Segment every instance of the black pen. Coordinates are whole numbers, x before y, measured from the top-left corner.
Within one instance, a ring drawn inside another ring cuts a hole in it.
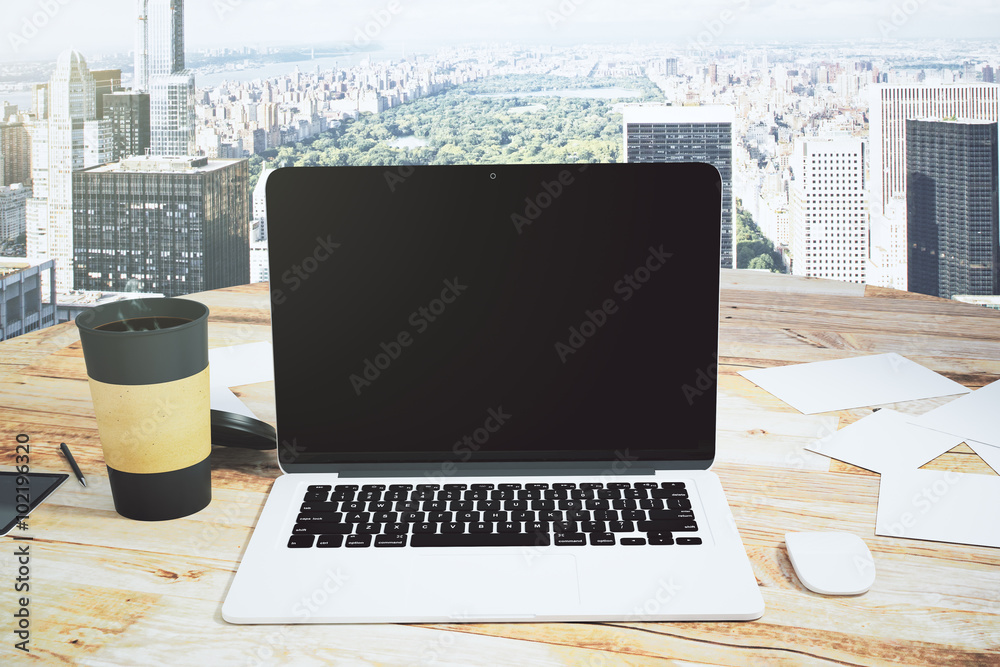
[[[66,444],[62,443],[59,448],[64,454],[69,462],[79,482],[85,487],[87,486],[86,481],[78,465]]]

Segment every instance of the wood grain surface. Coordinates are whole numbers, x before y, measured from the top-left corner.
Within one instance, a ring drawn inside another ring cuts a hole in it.
[[[803,446],[872,412],[867,408],[805,416],[738,375],[740,370],[894,351],[975,389],[1000,378],[1000,311],[860,285],[741,271],[724,271],[720,323],[718,454],[714,469],[721,479],[765,599],[766,612],[759,621],[744,623],[577,623],[325,626],[235,626],[221,620],[221,605],[278,467],[273,452],[217,448],[213,454],[213,501],[207,509],[169,525],[128,521],[114,512],[76,328],[71,322],[0,343],[0,464],[12,471],[18,433],[29,436],[32,472],[70,472],[57,447],[67,442],[89,481],[85,489],[72,477],[28,518],[28,529],[0,539],[0,664],[435,665],[603,665],[1000,664],[1000,549],[891,538],[874,535],[879,475],[804,450]],[[796,578],[783,545],[785,531],[840,530],[860,535],[873,551],[878,576],[870,592],[856,597],[828,597],[808,592]],[[210,307],[210,348],[270,340],[267,285],[261,283],[191,296]],[[19,607],[14,585],[18,570],[13,536],[30,536],[30,654],[15,650],[13,612]],[[963,444],[924,467],[997,475]],[[236,393],[261,417],[274,423],[272,383],[235,387]],[[951,398],[892,404],[890,408],[919,415]],[[983,520],[1000,521],[1000,509],[982,507]]]

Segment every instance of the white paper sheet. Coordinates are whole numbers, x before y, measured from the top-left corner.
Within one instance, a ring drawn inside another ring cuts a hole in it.
[[[235,413],[259,419],[229,388],[242,385],[269,381],[273,381],[273,348],[270,342],[258,342],[227,347],[209,349],[211,397],[211,409]]]
[[[995,508],[1000,506],[1000,477],[977,474],[918,469],[907,471],[894,471],[881,475],[876,525],[876,535],[995,547],[1000,547],[1000,521],[996,520]]]
[[[252,343],[213,349],[209,350],[210,374],[211,385],[230,387],[274,380],[272,343],[266,342]]]
[[[259,420],[260,418],[247,407],[229,388],[222,386],[212,386],[210,389],[210,406],[212,410],[234,413],[254,418]]]
[[[809,414],[966,393],[971,391],[961,385],[896,353],[889,353],[739,372],[746,378],[805,414]]]
[[[1000,448],[1000,380],[913,419],[914,424],[959,436],[966,440],[973,440]]]
[[[1000,447],[996,447],[983,443],[971,440],[965,440],[966,444],[988,465],[996,472],[1000,475]]]
[[[913,470],[944,453],[961,443],[961,438],[948,434],[919,427],[909,423],[912,416],[888,409],[882,409],[804,448],[878,473],[884,473],[899,470]]]

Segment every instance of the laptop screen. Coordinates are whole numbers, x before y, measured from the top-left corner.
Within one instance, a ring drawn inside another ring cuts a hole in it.
[[[292,168],[275,170],[266,183],[279,460],[285,471],[334,470],[338,464],[667,461],[705,461],[714,458],[716,405],[715,379],[719,321],[720,177],[715,168],[702,164],[534,165]]]

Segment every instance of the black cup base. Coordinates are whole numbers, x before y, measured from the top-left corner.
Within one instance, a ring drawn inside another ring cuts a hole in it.
[[[143,521],[159,521],[180,518],[193,514],[205,508],[211,502],[211,466],[210,457],[206,457],[203,461],[183,469],[159,473],[140,474],[123,472],[107,467],[116,511],[126,518]]]

